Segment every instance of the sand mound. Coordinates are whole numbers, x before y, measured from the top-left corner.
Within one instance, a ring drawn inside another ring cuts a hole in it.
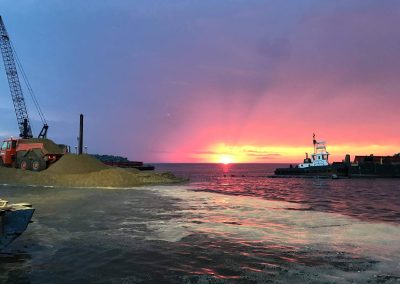
[[[47,171],[43,171],[36,177],[32,177],[29,179],[37,184],[72,187],[129,187],[143,185],[157,184],[181,182],[183,180],[176,178],[172,173],[156,173],[158,172],[147,173],[135,172],[121,168],[113,167],[109,167],[102,170],[76,174],[53,174]]]
[[[111,167],[104,164],[98,160],[94,158],[89,155],[82,155],[66,154],[58,161],[52,165],[46,170],[44,172],[55,174],[78,174],[94,172],[99,171],[110,168]]]
[[[60,160],[50,166],[47,170],[41,172],[21,171],[23,170],[0,167],[0,183],[34,185],[68,187],[128,187],[144,185],[182,182],[183,180],[175,177],[172,173],[145,172],[141,172],[136,169],[126,169],[107,166],[96,159],[88,155],[78,155],[68,154],[63,156]]]

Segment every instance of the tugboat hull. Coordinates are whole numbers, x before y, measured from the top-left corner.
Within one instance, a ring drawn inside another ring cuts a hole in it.
[[[333,169],[334,168],[330,165],[326,166],[320,166],[316,167],[300,168],[297,167],[293,168],[277,168],[275,171],[275,175],[283,175],[304,176],[322,176],[327,175],[325,176],[330,176],[334,173]]]

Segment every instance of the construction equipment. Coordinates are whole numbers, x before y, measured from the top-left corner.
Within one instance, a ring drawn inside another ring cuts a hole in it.
[[[13,46],[10,39],[1,16],[0,17],[0,47],[3,59],[12,99],[14,106],[20,133],[20,139],[10,138],[4,141],[0,150],[0,165],[16,167],[23,169],[39,171],[44,169],[57,160],[63,155],[64,151],[56,144],[47,138],[48,125],[34,93],[31,87]],[[27,87],[27,88],[38,111],[40,117],[44,125],[37,138],[33,138],[32,129],[21,86],[17,70],[17,64]]]
[[[63,148],[53,142],[52,140],[43,138],[17,139],[11,137],[3,142],[0,152],[1,159],[0,160],[0,166],[5,166],[19,168],[25,170],[41,171],[45,169],[63,156],[67,152]]]

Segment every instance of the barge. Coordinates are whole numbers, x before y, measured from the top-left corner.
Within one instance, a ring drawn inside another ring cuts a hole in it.
[[[125,157],[110,155],[101,155],[95,154],[97,155],[92,155],[92,156],[100,161],[105,164],[110,166],[124,168],[132,168],[137,169],[141,171],[151,171],[155,169],[156,168],[152,165],[144,164],[143,162],[139,161],[131,161],[129,160]]]
[[[376,156],[372,155],[366,156],[356,156],[352,163],[346,162],[348,169],[347,173],[349,177],[357,178],[358,177],[363,178],[367,178],[371,177],[373,178],[377,177],[394,178],[400,178],[400,154],[396,154],[392,156]]]
[[[120,162],[104,161],[103,163],[107,165],[116,167],[125,168],[133,168],[137,169],[141,171],[152,170],[153,170],[156,168],[152,165],[147,165],[143,164],[143,162],[134,161]]]

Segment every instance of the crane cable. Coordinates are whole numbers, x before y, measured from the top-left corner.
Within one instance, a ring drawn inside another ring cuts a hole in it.
[[[10,42],[17,64],[18,67],[21,72],[23,79],[27,87],[28,91],[37,110],[41,120],[43,124],[47,125],[47,122],[43,113],[41,109],[36,96],[30,84],[26,74],[23,68],[16,51],[10,39]]]

